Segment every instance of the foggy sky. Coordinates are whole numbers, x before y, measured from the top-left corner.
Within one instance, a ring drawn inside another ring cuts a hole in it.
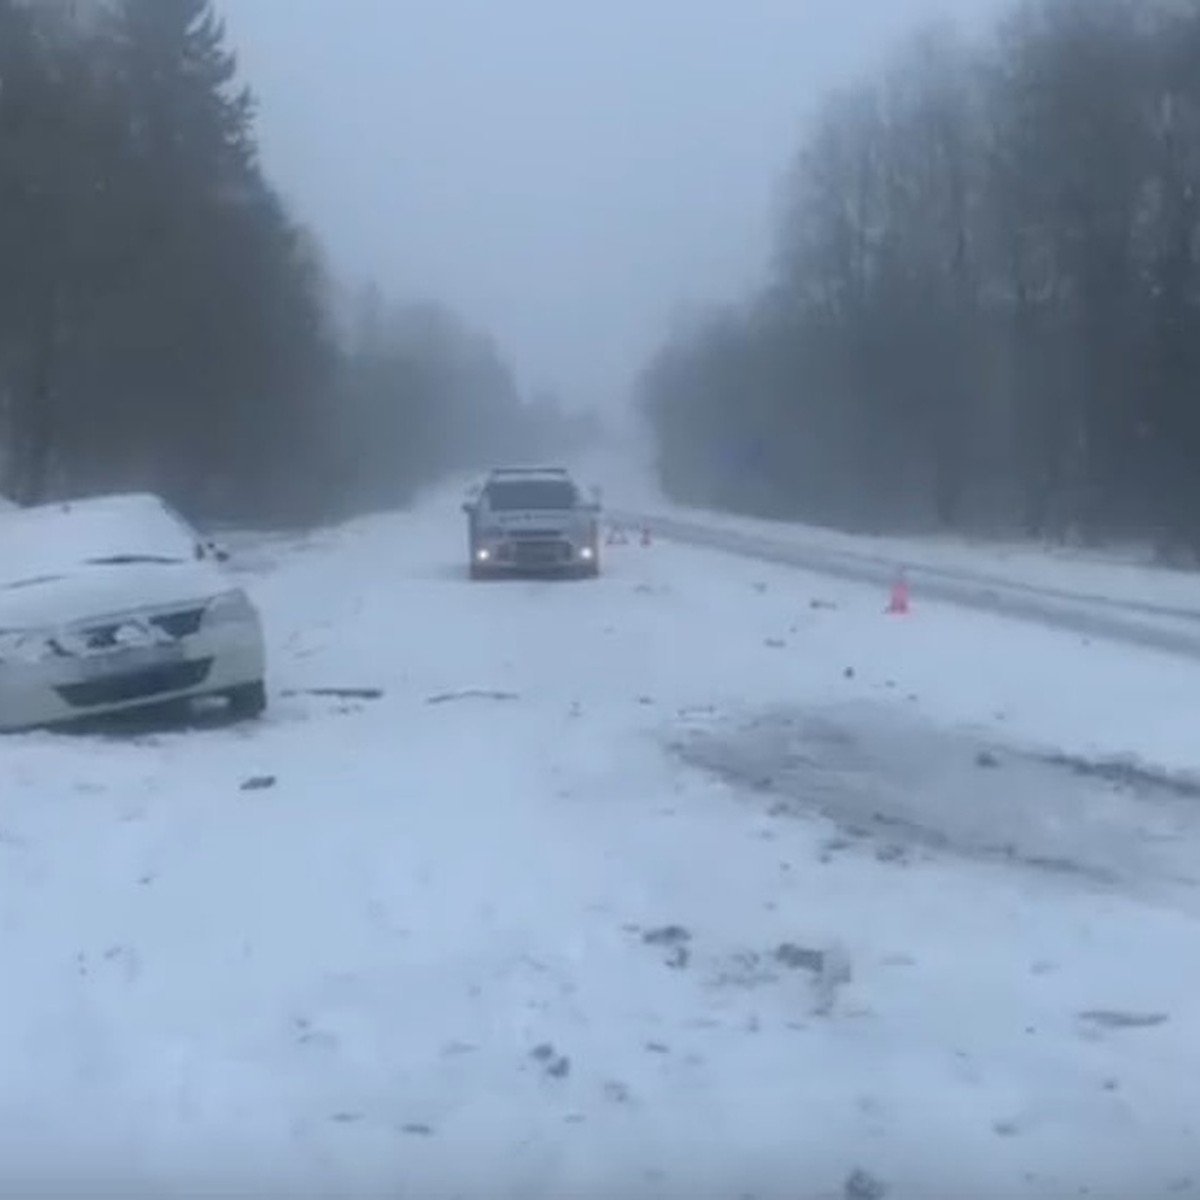
[[[260,129],[266,166],[301,220],[315,228],[338,275],[352,283],[372,279],[400,295],[440,298],[495,334],[525,389],[552,387],[573,403],[610,405],[625,399],[632,375],[662,336],[678,306],[741,295],[765,270],[779,176],[802,133],[804,119],[829,88],[871,70],[890,46],[930,17],[951,14],[962,24],[999,8],[998,0],[220,0],[232,41],[261,102]]]

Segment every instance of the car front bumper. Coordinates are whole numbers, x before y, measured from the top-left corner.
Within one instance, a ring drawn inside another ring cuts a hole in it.
[[[477,569],[530,574],[574,571],[590,567],[598,561],[598,549],[592,541],[580,542],[564,536],[540,538],[502,538],[489,541],[475,550],[474,563]]]
[[[174,700],[221,694],[264,679],[265,655],[261,623],[248,620],[216,624],[167,645],[117,649],[94,655],[54,657],[33,663],[0,662],[0,732],[11,732],[56,725]]]

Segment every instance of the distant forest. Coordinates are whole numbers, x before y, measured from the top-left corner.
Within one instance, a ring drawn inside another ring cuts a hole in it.
[[[1114,538],[1150,539],[1165,557],[1193,560],[1200,549],[1200,5],[1193,0],[1030,0],[1013,9],[982,45],[945,28],[927,29],[899,50],[884,75],[829,97],[786,173],[772,269],[759,294],[691,322],[664,345],[641,380],[641,405],[656,434],[662,480],[673,497],[691,503],[872,531],[939,529],[1097,542]]]
[[[326,270],[314,238],[296,223],[266,175],[256,145],[254,98],[242,83],[212,0],[0,0],[0,490],[24,502],[97,490],[154,489],[197,516],[305,522],[410,499],[415,489],[449,471],[481,465],[488,456],[560,451],[591,434],[590,424],[547,401],[526,404],[493,342],[435,305],[395,302],[369,287],[347,301]]]

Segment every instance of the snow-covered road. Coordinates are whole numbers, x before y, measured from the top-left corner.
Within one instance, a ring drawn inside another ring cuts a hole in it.
[[[675,545],[612,547],[599,582],[467,584],[462,577],[460,516],[451,496],[413,515],[383,516],[302,540],[268,540],[246,548],[241,562],[272,626],[275,706],[262,726],[6,739],[0,800],[0,1164],[4,1194],[83,1193],[202,1195],[217,1189],[330,1196],[775,1198],[909,1196],[1168,1197],[1200,1180],[1200,1007],[1195,1003],[1200,831],[1191,785],[1168,774],[1193,767],[1200,682],[1190,664],[922,602],[909,619],[884,618],[879,590]],[[1107,756],[1136,756],[1153,770],[1091,769]]]

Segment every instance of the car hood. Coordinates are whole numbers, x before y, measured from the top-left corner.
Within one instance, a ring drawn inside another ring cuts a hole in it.
[[[194,562],[75,566],[60,572],[0,586],[0,630],[25,630],[53,628],[81,621],[145,609],[184,606],[213,598],[236,587],[214,563]]]

